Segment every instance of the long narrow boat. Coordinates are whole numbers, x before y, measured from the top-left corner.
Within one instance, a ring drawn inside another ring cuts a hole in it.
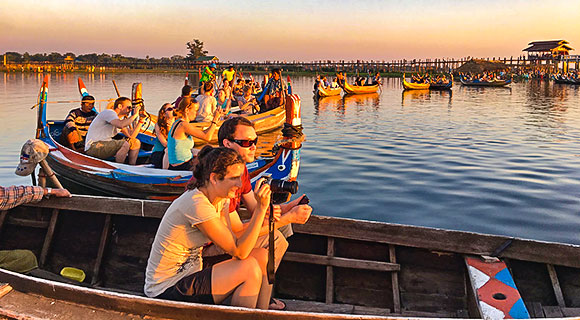
[[[406,90],[428,90],[430,86],[430,84],[428,83],[419,83],[407,82],[405,78],[405,74],[403,74],[402,81],[403,88]]]
[[[340,95],[341,91],[341,89],[340,87],[336,88],[331,88],[329,87],[325,88],[321,86],[319,86],[316,93],[318,97],[324,97],[335,96]]]
[[[430,85],[429,89],[432,90],[449,90],[452,88],[453,82],[453,76],[451,73],[449,81],[445,83],[436,83],[431,82]]]
[[[490,87],[502,87],[510,84],[512,81],[511,79],[505,80],[480,81],[480,80],[467,81],[462,77],[460,77],[460,80],[463,85],[468,86],[474,86],[485,87],[483,86]]]
[[[362,94],[373,93],[377,93],[380,87],[378,84],[374,85],[357,86],[349,85],[345,78],[344,84],[342,88],[346,94]]]
[[[560,84],[565,84],[580,85],[580,79],[578,80],[572,79],[572,78],[557,76],[555,76],[554,79],[555,83]]]
[[[99,319],[120,318],[187,319],[375,319],[420,317],[443,318],[481,318],[490,319],[536,317],[580,317],[580,246],[466,232],[338,218],[314,216],[304,225],[294,225],[295,235],[289,238],[290,246],[276,274],[275,296],[286,302],[288,311],[264,311],[242,308],[175,302],[143,297],[144,274],[151,245],[161,218],[171,202],[85,196],[76,195],[71,198],[54,198],[4,211],[0,215],[0,249],[27,249],[36,253],[41,269],[25,276],[0,269],[0,282],[10,283],[14,290],[0,298],[0,314],[18,318],[75,319],[107,314]],[[87,279],[82,283],[70,281],[57,275],[64,266],[84,270]]]
[[[155,169],[144,163],[150,154],[152,141],[150,135],[142,134],[138,135],[143,145],[138,161],[141,165],[133,166],[95,158],[67,148],[59,143],[64,121],[46,121],[46,105],[48,89],[48,80],[46,76],[39,97],[38,123],[36,137],[49,145],[50,152],[46,160],[59,177],[64,185],[75,190],[79,189],[88,190],[93,194],[148,199],[172,200],[181,194],[192,175],[190,171],[178,171]],[[292,180],[296,178],[298,172],[299,162],[300,142],[293,137],[283,138],[275,147],[276,151],[272,157],[260,158],[247,166],[253,181],[264,175],[270,175],[275,179]],[[251,118],[257,128],[264,128],[263,122],[282,124],[288,111],[287,126],[300,126],[300,100],[297,95],[288,96],[287,103],[288,109],[279,114],[270,112],[256,115]],[[259,133],[264,131],[256,129]]]

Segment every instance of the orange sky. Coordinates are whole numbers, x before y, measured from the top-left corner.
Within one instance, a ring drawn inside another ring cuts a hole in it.
[[[572,54],[580,54],[580,1],[474,1],[470,0],[454,1],[355,1],[341,0],[313,2],[295,1],[282,4],[267,2],[197,1],[175,0],[163,2],[147,1],[32,1],[26,0],[3,3],[0,12],[0,51],[34,52],[115,53],[139,57],[158,57],[188,54],[184,44],[194,38],[202,39],[210,55],[217,55],[223,61],[297,60],[304,61],[323,59],[365,59],[384,60],[421,58],[518,56],[529,41],[540,40],[565,39],[577,50]]]

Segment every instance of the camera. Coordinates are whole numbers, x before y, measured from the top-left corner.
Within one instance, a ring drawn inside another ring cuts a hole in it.
[[[294,181],[288,181],[276,179],[272,179],[271,177],[263,177],[265,178],[264,183],[270,185],[270,190],[271,188],[272,193],[288,193],[295,194],[298,190],[298,182]]]

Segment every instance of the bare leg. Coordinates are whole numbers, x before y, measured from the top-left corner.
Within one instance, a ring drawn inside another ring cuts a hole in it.
[[[218,304],[224,301],[224,299],[230,295],[232,296],[231,303],[234,306],[246,307],[251,308],[255,308],[260,290],[262,279],[262,273],[256,259],[251,256],[243,260],[232,259],[217,264],[213,266],[211,283],[212,287],[212,292],[214,300]]]
[[[115,161],[118,163],[124,163],[130,148],[129,143],[125,141],[121,147],[117,152],[115,156]]]
[[[164,155],[162,162],[162,169],[168,169],[169,167],[169,162],[168,157],[167,148],[165,148]]]
[[[262,272],[262,283],[258,297],[257,308],[264,309],[268,309],[272,293],[273,286],[268,283],[267,274],[268,250],[267,252],[268,244],[268,235],[258,237],[257,246],[264,249],[255,249],[251,252],[251,256],[257,259]],[[275,230],[275,269],[276,271],[282,259],[282,258],[288,247],[288,243],[285,238],[279,230]]]
[[[135,165],[137,160],[137,159],[141,144],[139,140],[135,139],[132,142],[131,147],[129,151],[129,164],[131,165]]]

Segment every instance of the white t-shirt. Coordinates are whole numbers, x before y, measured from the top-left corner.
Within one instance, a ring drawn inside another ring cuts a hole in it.
[[[195,225],[215,218],[219,219],[221,210],[229,211],[229,199],[225,199],[218,204],[217,208],[212,205],[207,197],[197,189],[185,192],[171,204],[165,213],[158,228],[151,250],[147,265],[144,292],[148,297],[156,297],[185,277],[203,269],[202,256],[202,247],[210,241]]]
[[[197,122],[208,122],[213,120],[213,116],[216,110],[217,106],[217,101],[215,97],[211,96],[201,95],[196,98],[196,100],[199,104],[199,108],[195,120]]]
[[[90,125],[86,136],[85,151],[89,149],[92,143],[99,141],[109,141],[121,130],[114,126],[110,122],[115,119],[119,119],[118,115],[114,110],[110,109],[106,109],[98,114]]]

